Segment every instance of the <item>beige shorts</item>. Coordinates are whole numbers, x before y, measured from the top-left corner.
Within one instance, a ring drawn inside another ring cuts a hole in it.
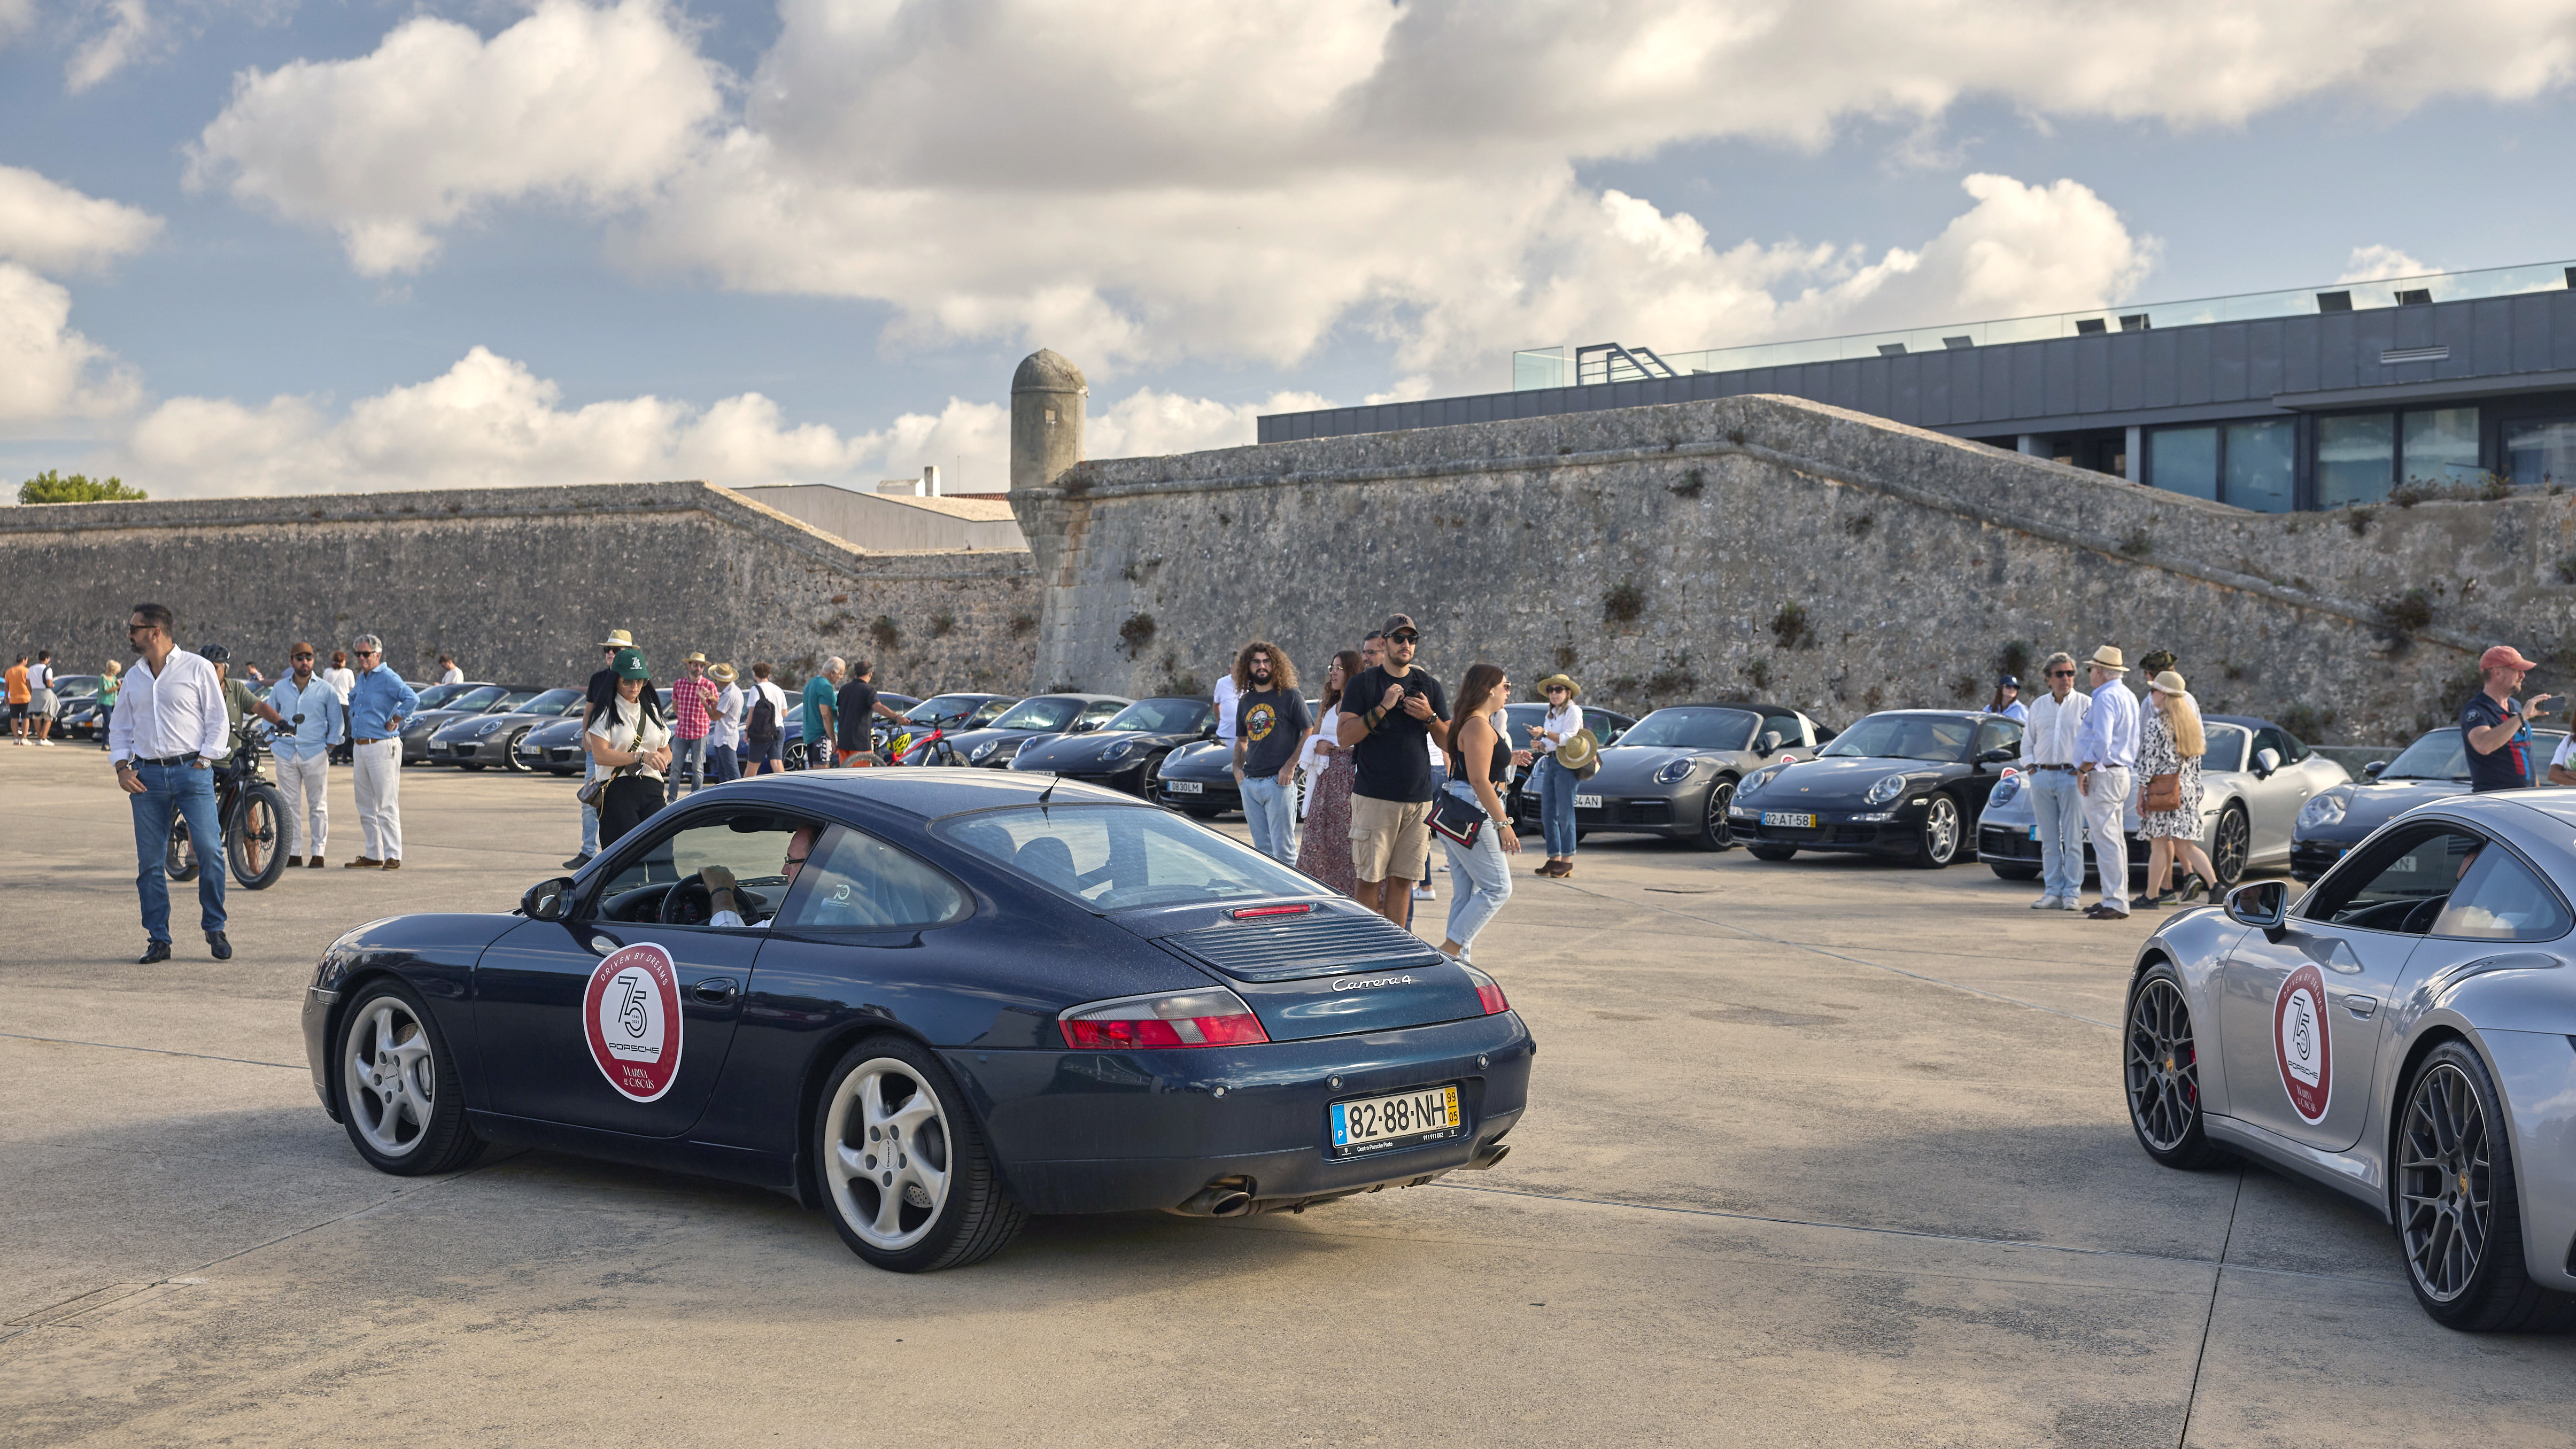
[[[1428,865],[1431,802],[1401,802],[1354,795],[1350,801],[1350,838],[1355,874],[1362,883],[1393,879],[1411,881],[1423,879]]]

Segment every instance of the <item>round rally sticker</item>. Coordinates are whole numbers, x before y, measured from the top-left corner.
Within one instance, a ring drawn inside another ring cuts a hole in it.
[[[680,1005],[672,957],[660,945],[645,943],[624,947],[600,961],[589,978],[583,1009],[585,1034],[594,1061],[615,1091],[637,1103],[655,1102],[668,1091],[680,1067],[682,1040]]]
[[[2274,1010],[2274,1040],[2281,1077],[2292,1107],[2304,1121],[2312,1125],[2322,1122],[2330,1104],[2333,1081],[2332,1051],[2325,1011],[2326,992],[2321,973],[2314,964],[2305,964],[2290,973],[2281,987]]]

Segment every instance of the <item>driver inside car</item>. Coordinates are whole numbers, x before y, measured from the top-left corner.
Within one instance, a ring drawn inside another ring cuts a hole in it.
[[[745,900],[733,874],[723,866],[710,865],[701,868],[697,874],[709,891],[714,910],[709,925],[717,927],[766,929],[775,915],[755,921],[746,921],[744,912]],[[810,827],[797,829],[789,838],[782,870],[786,886],[791,887],[810,854],[817,839],[817,832]]]

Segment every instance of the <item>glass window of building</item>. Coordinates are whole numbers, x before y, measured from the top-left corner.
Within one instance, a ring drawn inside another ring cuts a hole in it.
[[[2402,465],[2407,481],[2437,485],[2474,484],[2483,477],[2479,464],[2479,412],[2473,408],[2410,410],[2402,415]]]
[[[2503,443],[2506,472],[2515,486],[2576,485],[2576,417],[2512,422],[2505,425]]]
[[[2158,429],[2148,435],[2149,481],[2155,487],[2215,501],[2218,481],[2218,429],[2212,427]]]
[[[2395,479],[2395,431],[2391,414],[2322,417],[2317,422],[2317,470],[2319,506],[2331,509],[2353,504],[2374,504],[2385,500]]]
[[[2227,425],[2224,440],[2225,488],[2220,501],[2255,512],[2286,513],[2294,508],[2295,464],[2295,430],[2293,422],[2285,420]],[[2474,461],[2474,430],[2471,456]]]

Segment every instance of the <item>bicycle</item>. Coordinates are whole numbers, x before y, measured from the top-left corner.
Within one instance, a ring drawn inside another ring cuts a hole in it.
[[[262,890],[274,884],[284,870],[284,856],[280,849],[287,809],[283,795],[261,772],[260,737],[247,719],[234,730],[235,748],[227,758],[214,764],[218,813],[227,861],[235,881],[245,889]],[[184,818],[175,818],[164,866],[170,880],[185,883],[196,879],[200,864]]]

